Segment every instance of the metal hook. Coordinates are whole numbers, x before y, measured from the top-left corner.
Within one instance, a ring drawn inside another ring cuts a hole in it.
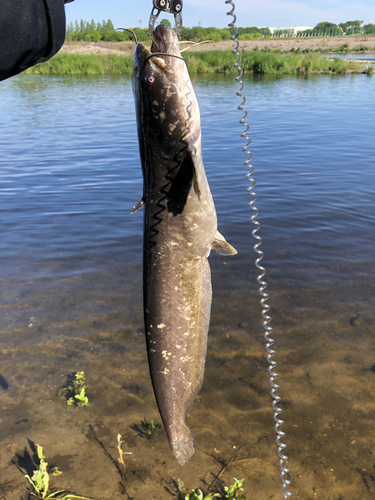
[[[153,0],[153,9],[152,9],[149,21],[149,28],[151,39],[154,39],[154,34],[153,36],[156,21],[161,11],[174,14],[174,16],[177,36],[180,37],[182,30],[182,14],[183,0]]]

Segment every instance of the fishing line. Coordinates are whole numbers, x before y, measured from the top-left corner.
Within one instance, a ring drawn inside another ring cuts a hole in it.
[[[204,40],[206,41],[196,42],[197,43],[192,42],[188,42],[188,43],[192,43],[194,44],[189,47],[187,47],[179,51],[181,52],[181,53],[186,51],[193,47],[207,43],[212,43],[215,41],[211,40]],[[185,43],[182,41],[178,43],[180,44]]]
[[[144,62],[145,62],[152,57],[157,56],[163,55],[164,56],[177,58],[183,60],[185,63],[185,61],[182,57],[172,54],[165,53],[161,52],[155,52],[150,54],[144,58]]]
[[[248,156],[247,160],[243,164],[250,169],[246,177],[252,185],[246,191],[254,198],[248,203],[254,212],[250,219],[256,227],[252,230],[252,235],[257,241],[253,247],[254,251],[258,254],[255,264],[261,273],[257,276],[257,281],[260,286],[259,291],[261,298],[260,303],[262,307],[261,315],[264,319],[262,324],[265,331],[264,338],[267,343],[265,347],[267,354],[267,360],[269,364],[268,370],[270,377],[269,382],[272,388],[270,393],[273,399],[272,406],[274,413],[273,417],[275,421],[276,441],[278,446],[279,466],[281,470],[280,476],[282,481],[283,500],[287,500],[293,494],[285,489],[292,483],[285,476],[290,471],[283,463],[289,459],[283,452],[287,445],[280,440],[286,435],[279,427],[285,422],[279,417],[283,409],[276,405],[280,402],[281,397],[275,393],[279,389],[279,385],[275,382],[278,376],[274,369],[277,365],[276,361],[272,359],[276,352],[272,347],[275,342],[270,336],[273,330],[269,324],[272,318],[268,313],[271,308],[267,302],[269,296],[265,291],[267,284],[264,278],[266,270],[260,263],[264,256],[264,254],[259,248],[262,243],[262,239],[257,233],[260,228],[260,223],[256,219],[259,213],[259,211],[254,204],[257,200],[257,196],[254,190],[256,183],[252,176],[254,171],[254,166],[250,164],[253,155],[249,149],[251,141],[247,134],[250,128],[246,120],[248,113],[245,107],[246,99],[243,94],[244,84],[241,80],[243,74],[243,70],[239,63],[241,62],[241,57],[238,51],[239,47],[239,42],[237,38],[238,31],[235,23],[237,19],[234,13],[235,7],[233,0],[225,0],[225,4],[230,4],[233,8],[226,14],[233,17],[233,21],[227,25],[230,28],[234,28],[234,34],[229,38],[237,44],[231,52],[239,58],[233,66],[239,71],[234,80],[241,85],[240,89],[235,94],[242,99],[242,103],[236,108],[245,113],[238,123],[245,126],[245,131],[241,133],[241,137],[245,139],[247,143],[242,149]]]

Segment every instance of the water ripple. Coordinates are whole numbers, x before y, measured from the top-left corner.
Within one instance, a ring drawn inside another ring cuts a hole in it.
[[[131,82],[126,78],[92,77],[73,78],[43,77],[28,75],[2,82],[1,118],[0,219],[2,237],[0,241],[1,254],[15,270],[26,257],[31,261],[42,256],[51,260],[70,255],[92,270],[88,255],[95,254],[105,259],[119,251],[129,259],[138,258],[142,242],[142,211],[129,217],[129,211],[143,193]],[[363,74],[345,77],[281,78],[248,78],[247,85],[255,173],[263,236],[272,243],[267,259],[276,262],[288,255],[291,265],[296,258],[300,265],[320,261],[323,242],[329,243],[323,254],[326,261],[337,262],[354,258],[364,261],[373,259],[374,250],[370,234],[374,234],[375,132],[375,87],[372,79]],[[201,111],[203,154],[205,166],[217,209],[221,231],[242,253],[248,249],[249,216],[241,138],[232,79],[211,76],[193,80]]]

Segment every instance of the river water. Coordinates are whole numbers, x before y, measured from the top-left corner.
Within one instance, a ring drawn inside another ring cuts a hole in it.
[[[362,60],[366,61],[375,62],[375,54],[373,53],[348,53],[342,54],[338,53],[338,54],[328,54],[325,56],[330,58],[334,57],[338,57],[342,59],[349,60]]]
[[[140,438],[130,426],[144,418],[159,420],[148,373],[142,321],[142,210],[130,217],[129,211],[143,194],[131,83],[127,77],[47,77],[23,75],[1,83],[0,235],[1,331],[2,364],[0,375],[2,409],[0,439],[6,453],[2,454],[0,491],[5,499],[22,498],[28,486],[12,461],[25,470],[33,469],[24,449],[28,442],[43,444],[47,457],[65,472],[56,485],[93,498],[177,498],[175,479],[182,478],[188,490],[196,486],[206,490],[231,456],[232,460],[213,487],[217,492],[234,477],[244,478],[248,498],[281,498],[268,378],[255,273],[250,201],[241,133],[238,87],[229,77],[211,76],[192,80],[201,107],[203,159],[218,213],[219,230],[239,252],[237,257],[210,256],[214,294],[205,382],[187,419],[195,435],[196,455],[183,470],[174,462],[163,432],[151,441]],[[372,452],[375,441],[373,433],[375,358],[374,352],[375,106],[375,78],[361,75],[292,78],[246,77],[245,82],[259,217],[276,345],[286,437],[294,492],[297,497],[331,499],[373,498],[375,487]],[[73,409],[56,390],[63,386],[69,373],[85,370],[90,406]],[[116,469],[116,434],[126,434],[125,448],[131,451],[126,479]]]

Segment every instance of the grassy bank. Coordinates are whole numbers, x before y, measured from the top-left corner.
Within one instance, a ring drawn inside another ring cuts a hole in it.
[[[368,68],[363,63],[343,60],[338,58],[328,59],[316,52],[304,54],[293,51],[281,53],[273,50],[265,51],[241,51],[241,64],[245,73],[264,74],[287,75],[324,74],[372,73],[374,69],[373,65]],[[114,75],[131,74],[133,62],[131,56],[126,56],[110,54],[102,55],[61,53],[57,55],[49,61],[35,66],[27,70],[27,74],[70,75],[102,75],[109,74]],[[184,53],[190,74],[213,73],[223,73],[236,72],[232,65],[236,58],[228,51],[215,50],[202,52]]]
[[[366,68],[364,64],[356,61],[348,61],[337,58],[328,59],[317,52],[304,54],[293,51],[287,52],[283,52],[271,50],[241,51],[241,65],[245,73],[262,74],[291,75],[322,74],[333,74],[362,73],[367,72]],[[233,71],[233,55],[227,52],[219,51],[209,51],[205,52],[184,53],[190,73],[226,72]]]
[[[131,74],[133,66],[133,58],[129,56],[116,55],[110,54],[101,55],[85,54],[78,54],[62,53],[57,55],[48,61],[32,67],[25,71],[26,74],[59,75],[104,75],[109,74],[114,75]]]

